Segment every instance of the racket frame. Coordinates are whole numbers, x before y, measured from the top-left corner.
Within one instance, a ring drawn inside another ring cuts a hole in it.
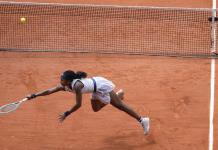
[[[1,106],[0,105],[0,109],[8,105],[15,104],[16,106],[16,108],[10,111],[5,112],[1,112],[0,110],[0,114],[4,114],[12,112],[16,110],[20,105],[22,103],[28,100],[28,98],[25,98],[21,100],[16,102],[11,103]]]

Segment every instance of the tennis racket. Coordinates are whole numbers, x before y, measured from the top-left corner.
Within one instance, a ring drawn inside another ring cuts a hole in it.
[[[14,111],[24,102],[28,100],[28,98],[25,98],[19,101],[4,105],[0,107],[0,114],[4,114],[9,113]]]

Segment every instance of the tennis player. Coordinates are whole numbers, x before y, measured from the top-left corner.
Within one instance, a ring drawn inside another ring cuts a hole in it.
[[[60,78],[60,82],[57,86],[47,90],[34,94],[29,95],[26,97],[30,100],[39,96],[44,96],[60,91],[67,91],[75,93],[76,97],[76,104],[69,110],[60,115],[59,118],[60,122],[64,121],[69,115],[77,110],[81,107],[82,101],[82,95],[85,93],[92,93],[91,102],[92,108],[94,112],[101,110],[105,105],[110,104],[116,108],[120,110],[125,112],[135,119],[140,122],[144,130],[144,134],[147,134],[149,131],[149,118],[139,116],[135,111],[125,104],[122,100],[124,98],[124,94],[123,90],[119,90],[116,94],[114,91],[115,85],[110,81],[102,77],[99,77],[87,78],[87,73],[83,72],[76,72],[69,70],[67,70],[62,74]]]

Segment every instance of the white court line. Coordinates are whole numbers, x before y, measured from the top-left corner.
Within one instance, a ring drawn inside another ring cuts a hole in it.
[[[211,73],[210,90],[210,108],[209,125],[209,150],[213,150],[214,138],[214,107],[215,91],[215,67],[216,63],[215,58],[212,58],[211,61]],[[213,43],[211,51],[214,52],[216,51],[216,22],[212,22],[212,45]],[[215,17],[216,17],[216,0],[212,0],[212,10],[213,8],[212,16]]]
[[[213,132],[214,130],[214,106],[215,90],[215,59],[212,59],[211,62],[211,80],[210,95],[210,115],[209,120],[210,118],[209,123],[210,123],[209,126],[209,150],[213,150],[214,138],[213,140],[214,136]]]

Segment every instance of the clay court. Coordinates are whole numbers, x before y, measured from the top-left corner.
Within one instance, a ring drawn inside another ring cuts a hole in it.
[[[97,113],[92,111],[90,101],[90,95],[84,95],[82,107],[78,111],[74,113],[61,124],[58,121],[58,115],[71,108],[75,101],[75,96],[67,92],[61,92],[45,97],[40,97],[35,100],[26,102],[15,112],[5,115],[0,115],[0,145],[2,150],[85,150],[182,150],[207,150],[209,142],[209,123],[210,87],[211,59],[207,58],[189,58],[139,55],[72,53],[42,52],[0,52],[0,77],[1,81],[0,94],[0,101],[1,105],[9,103],[22,98],[28,94],[37,92],[57,85],[59,81],[60,75],[63,71],[68,69],[84,71],[88,73],[89,77],[99,75],[107,78],[113,81],[116,85],[116,90],[124,89],[125,93],[125,102],[142,115],[151,117],[151,130],[148,136],[144,136],[142,126],[126,114],[117,110],[109,105]],[[133,2],[127,1],[109,1],[101,2],[96,0],[90,1],[77,1],[72,2],[79,4],[89,3],[93,4],[126,5],[162,6],[173,7],[192,7],[211,8],[212,2],[208,0],[194,1],[163,1],[145,2],[138,0]],[[215,97],[214,132],[214,150],[218,150],[218,111],[216,98]],[[73,3],[66,0],[59,1],[39,0],[36,2],[44,2]],[[218,74],[218,64],[216,60],[216,74]],[[214,93],[218,93],[217,83]],[[215,82],[218,83],[217,77]]]

